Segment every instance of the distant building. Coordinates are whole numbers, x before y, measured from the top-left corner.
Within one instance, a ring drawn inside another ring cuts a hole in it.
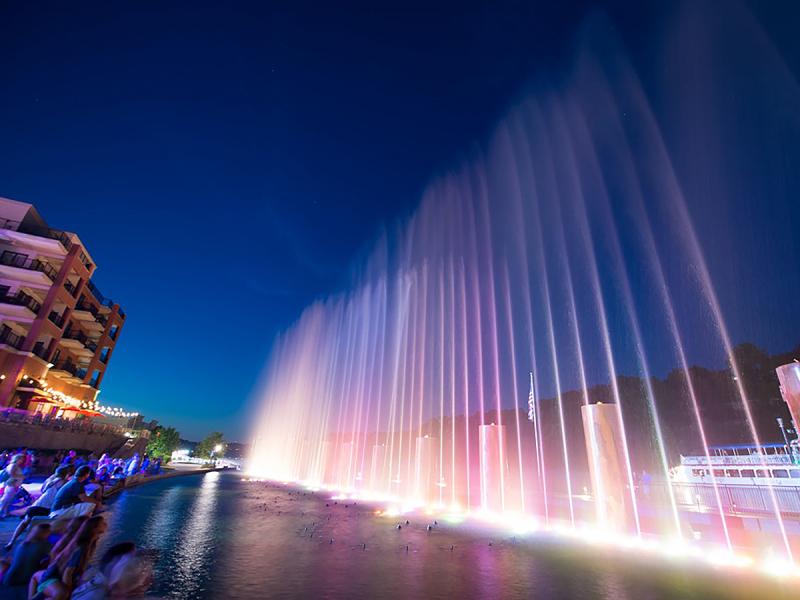
[[[0,406],[69,417],[80,414],[93,415],[98,392],[125,320],[125,314],[118,304],[103,296],[91,280],[97,266],[76,234],[50,228],[31,204],[0,198]]]

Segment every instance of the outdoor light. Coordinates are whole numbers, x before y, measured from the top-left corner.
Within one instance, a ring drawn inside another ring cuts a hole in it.
[[[220,453],[222,450],[222,446],[221,444],[217,444],[214,448],[214,452],[216,453]]]

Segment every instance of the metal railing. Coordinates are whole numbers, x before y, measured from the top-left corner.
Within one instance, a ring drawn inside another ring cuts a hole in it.
[[[67,233],[63,231],[13,220],[7,219],[0,219],[0,228],[19,232],[55,240],[59,242],[66,251],[71,250],[74,244]],[[91,269],[93,265],[83,250],[80,250],[78,258],[87,269]]]
[[[61,336],[66,339],[76,340],[83,344],[84,346],[93,351],[96,351],[97,347],[97,343],[92,340],[83,332],[69,329]]]
[[[13,295],[4,294],[0,296],[0,303],[22,306],[26,307],[37,315],[41,308],[41,304],[31,296],[21,290],[17,294]]]
[[[67,360],[59,363],[54,366],[52,370],[62,370],[67,372],[78,378],[83,379],[87,373],[87,369],[79,367],[71,361]]]
[[[792,456],[787,454],[767,454],[757,455],[730,456],[710,455],[710,462],[704,457],[695,456],[687,457],[681,457],[681,464],[688,466],[740,466],[744,464],[748,465],[759,466],[763,464],[770,465],[788,465],[793,464]]]
[[[114,303],[111,299],[104,296],[93,282],[91,280],[87,282],[87,287],[101,305],[112,309]]]
[[[0,328],[0,344],[6,344],[20,350],[26,338],[13,332],[11,328],[4,324]]]
[[[0,264],[44,273],[51,281],[55,281],[59,271],[49,264],[38,259],[30,259],[28,255],[9,251],[4,251],[0,256]]]
[[[55,311],[51,311],[48,316],[48,319],[58,327],[61,328],[64,326],[65,316]]]
[[[31,352],[43,360],[47,360],[48,356],[48,348],[44,344],[44,343],[40,341],[35,344],[31,351]]]
[[[731,485],[721,484],[716,486],[718,491],[723,511],[732,514],[774,514],[774,508],[770,487],[761,485]],[[718,506],[714,484],[673,482],[671,486],[677,505],[704,511],[717,511]],[[772,488],[780,513],[800,516],[800,485],[795,486],[774,485]],[[654,483],[650,488],[650,499],[655,502],[663,502],[665,506],[669,503],[666,483]]]

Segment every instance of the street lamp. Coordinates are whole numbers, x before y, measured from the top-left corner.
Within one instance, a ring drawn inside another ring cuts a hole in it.
[[[781,431],[785,442],[787,453],[791,453],[790,450],[790,446],[783,420],[781,417],[777,417],[776,420]]]
[[[216,444],[213,449],[211,453],[211,457],[214,462],[214,463],[216,467],[216,455],[220,454],[221,453],[223,449],[223,445],[221,444]]]

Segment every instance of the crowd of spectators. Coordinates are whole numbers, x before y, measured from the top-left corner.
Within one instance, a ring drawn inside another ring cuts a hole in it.
[[[4,547],[5,556],[0,559],[0,588],[17,588],[18,596],[30,599],[54,599],[98,600],[102,598],[132,598],[142,596],[151,583],[152,565],[131,543],[116,544],[95,561],[95,548],[106,528],[103,499],[129,477],[159,473],[161,463],[135,454],[125,459],[68,451],[49,457],[50,474],[43,482],[36,497],[21,485],[30,478],[34,478],[42,463],[39,453],[26,449],[0,452],[0,518],[7,518],[12,514],[20,519],[11,538]]]

